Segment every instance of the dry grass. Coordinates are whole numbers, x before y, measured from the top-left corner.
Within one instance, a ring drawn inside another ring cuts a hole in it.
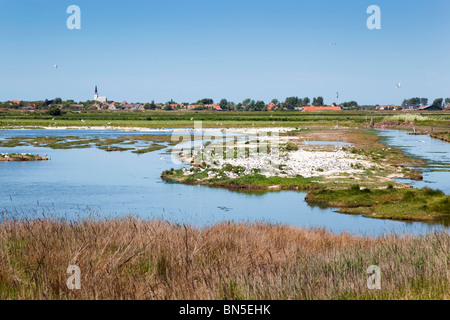
[[[33,220],[16,220],[4,217],[0,229],[0,299],[374,299],[449,299],[449,266],[450,236],[446,233],[417,237],[385,237],[374,239],[331,234],[321,230],[306,230],[292,227],[261,224],[221,224],[202,229],[176,225],[161,221],[143,221],[130,218],[119,220],[70,222],[51,219]],[[367,268],[371,265],[380,265],[382,272],[382,291],[367,290]],[[81,270],[81,290],[71,291],[66,288],[67,275],[66,270],[69,265],[78,265]]]

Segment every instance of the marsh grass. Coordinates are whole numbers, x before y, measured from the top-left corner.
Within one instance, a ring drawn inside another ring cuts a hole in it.
[[[420,114],[399,114],[395,115],[384,117],[384,121],[389,122],[418,122],[431,120],[432,119],[428,116],[424,116]]]
[[[166,148],[166,146],[158,144],[153,144],[149,147],[133,151],[131,152],[137,154],[142,154],[149,153],[155,151],[161,150],[165,148]]]
[[[450,196],[446,195],[441,190],[433,190],[428,188],[418,189],[397,189],[389,186],[385,189],[375,189],[361,188],[358,184],[349,188],[336,190],[325,189],[314,191],[310,191],[306,197],[306,201],[311,204],[323,204],[331,207],[340,208],[339,212],[354,214],[363,214],[369,217],[386,219],[423,221],[438,218],[446,218],[450,217]]]
[[[202,229],[160,221],[145,221],[129,218],[104,221],[86,220],[77,222],[51,219],[17,220],[3,216],[0,226],[0,299],[449,299],[449,266],[450,236],[445,233],[436,233],[421,237],[403,236],[386,236],[375,239],[327,233],[323,230],[308,230],[280,225],[223,223]],[[373,291],[368,289],[366,269],[372,265],[379,265],[382,271],[382,289]],[[78,265],[81,270],[81,290],[71,291],[66,288],[67,277],[66,270],[69,265]]]

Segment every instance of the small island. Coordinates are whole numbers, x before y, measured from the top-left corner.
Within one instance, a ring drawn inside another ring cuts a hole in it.
[[[23,153],[14,153],[10,154],[6,153],[0,153],[0,162],[19,161],[48,161],[50,158],[45,155],[45,156],[36,155]]]

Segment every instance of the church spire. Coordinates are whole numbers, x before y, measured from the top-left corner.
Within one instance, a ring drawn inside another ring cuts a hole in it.
[[[97,86],[96,84],[95,89],[95,94],[97,94],[98,93]]]

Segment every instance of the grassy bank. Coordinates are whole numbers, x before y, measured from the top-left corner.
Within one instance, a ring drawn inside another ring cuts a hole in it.
[[[449,299],[450,279],[448,253],[450,249],[450,236],[446,233],[417,237],[408,236],[402,237],[387,236],[375,239],[331,234],[321,230],[305,230],[292,227],[261,224],[220,224],[209,228],[199,229],[157,221],[148,222],[132,219],[101,221],[68,222],[46,219],[31,221],[19,221],[5,219],[0,226],[0,299]],[[67,277],[66,270],[69,265],[78,265],[81,271],[81,290],[71,291],[66,288]],[[369,275],[365,272],[370,265],[378,265],[382,272],[381,290],[369,290],[366,285]]]
[[[450,218],[450,196],[445,195],[442,191],[427,189],[429,188],[417,189],[394,189],[393,187],[385,189],[372,189],[362,188],[358,185],[355,185],[349,189],[339,190],[324,189],[316,191],[312,191],[306,196],[306,201],[311,204],[322,204],[330,207],[339,208],[339,212],[353,214],[362,214],[367,217],[384,219],[422,221],[430,220],[438,218]]]

